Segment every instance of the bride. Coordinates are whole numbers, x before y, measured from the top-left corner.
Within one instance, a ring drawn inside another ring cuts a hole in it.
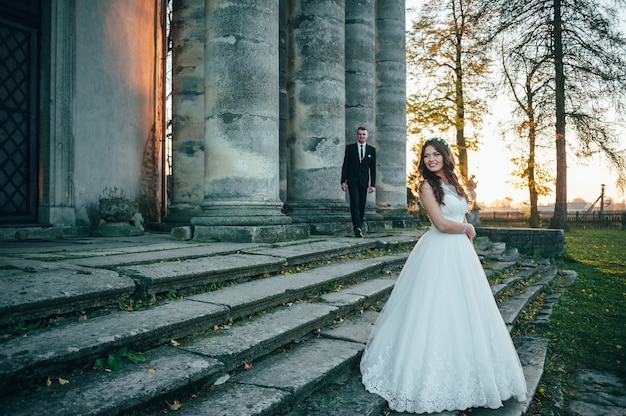
[[[469,208],[468,197],[455,172],[454,157],[447,142],[439,138],[431,138],[422,145],[419,167],[420,176],[419,198],[432,223],[430,230],[422,236],[409,256],[390,296],[373,327],[360,363],[363,384],[367,390],[386,399],[391,409],[401,412],[426,413],[467,409],[471,407],[501,408],[503,401],[513,397],[520,401],[526,400],[526,384],[520,362],[505,324],[497,307],[483,269],[472,243],[475,233],[474,227],[466,221],[465,215]]]

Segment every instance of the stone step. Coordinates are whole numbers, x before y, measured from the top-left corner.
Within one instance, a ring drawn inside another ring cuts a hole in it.
[[[0,390],[3,394],[21,389],[32,390],[34,385],[42,385],[49,375],[53,380],[74,370],[70,385],[38,389],[31,395],[24,394],[0,401],[0,407],[25,409],[21,414],[39,414],[43,409],[66,402],[60,414],[118,414],[142,408],[137,414],[150,414],[147,408],[180,399],[184,410],[202,405],[200,399],[188,400],[191,394],[200,391],[225,400],[235,397],[256,399],[246,405],[249,410],[261,406],[258,414],[282,414],[317,390],[355,367],[372,324],[372,313],[366,310],[361,316],[352,312],[387,297],[395,282],[393,271],[402,267],[408,252],[380,257],[337,262],[290,275],[278,275],[192,296],[138,312],[113,314],[32,333],[4,342],[0,358]],[[147,363],[129,365],[111,373],[93,373],[88,369],[96,358],[105,357],[123,347],[146,352]],[[72,412],[71,406],[82,394],[95,394],[92,410]],[[201,414],[249,414],[229,411],[243,405],[213,403],[214,409],[225,408],[224,413],[196,413]],[[521,277],[508,279],[508,285],[528,278],[531,265],[527,265]],[[97,394],[93,383],[103,383],[107,381],[106,390]],[[221,324],[254,314],[253,319],[242,319],[230,327]],[[184,369],[191,361],[195,369],[175,372],[176,362]],[[107,402],[104,413],[97,413],[97,401]],[[254,363],[251,371],[241,371],[242,363]],[[295,355],[288,355],[308,345],[320,345],[319,350],[309,346]],[[324,288],[341,288],[317,297]],[[201,387],[216,382],[220,384],[207,390]],[[178,347],[163,347],[174,339]],[[274,357],[297,357],[284,362]],[[233,378],[224,384],[220,381],[228,378],[231,372]],[[216,324],[225,330],[211,331]],[[189,353],[199,361],[189,360]],[[169,367],[158,360],[168,360]],[[312,295],[313,302],[303,300]],[[134,387],[127,388],[131,379]],[[83,376],[77,369],[86,370]],[[386,242],[391,246],[397,242]]]
[[[208,409],[220,409],[219,415],[258,415],[281,414],[282,409],[292,402],[303,403],[303,396],[308,393],[307,387],[302,385],[302,382],[289,384],[286,380],[300,380],[307,377],[307,384],[315,385],[320,390],[327,382],[335,385],[348,384],[348,392],[342,386],[331,389],[331,399],[325,395],[321,401],[327,405],[314,404],[310,406],[316,410],[304,412],[301,406],[287,415],[291,416],[309,414],[328,415],[379,414],[386,406],[384,400],[365,391],[358,381],[357,361],[350,356],[343,365],[350,365],[352,377],[344,380],[345,372],[338,376],[340,381],[331,381],[326,376],[324,384],[318,381],[317,370],[332,374],[326,367],[314,368],[305,366],[307,362],[320,363],[321,358],[311,351],[312,357],[304,358],[299,354],[291,358],[285,358],[285,362],[278,364],[274,362],[255,366],[255,371],[264,371],[264,377],[253,377],[254,390],[250,390],[245,374],[243,382],[235,378],[230,382],[233,390],[222,390],[206,399],[199,399],[190,403],[189,408],[181,414],[207,414]],[[338,341],[345,341],[359,344],[359,355],[361,353],[378,313],[367,310],[362,314],[355,317],[348,317],[340,324],[324,328],[317,333],[324,339],[332,339]],[[265,403],[262,397],[270,397],[276,389],[285,390],[297,397],[285,396],[281,394],[281,404],[272,401]],[[289,374],[282,381],[274,382],[275,378],[286,370]],[[334,294],[323,295],[324,300],[333,299]],[[538,383],[538,379],[534,381],[529,376],[529,384]],[[339,402],[344,404],[341,410],[338,406]],[[286,357],[288,353],[278,355]],[[533,373],[529,366],[528,373]]]
[[[343,416],[361,415],[366,416],[402,416],[407,414],[387,410],[387,402],[379,396],[366,391],[360,380],[358,369],[352,370],[304,400],[284,415],[289,416],[322,416],[326,415]],[[486,416],[520,416],[526,414],[542,376],[547,348],[548,340],[538,335],[529,335],[516,340],[516,348],[520,357],[527,384],[529,395],[524,402],[509,400],[503,403],[503,407],[496,409],[477,408],[472,409],[471,413],[458,411],[446,411],[429,414],[433,416],[461,416],[467,414]],[[220,413],[224,415],[235,415],[235,413]],[[257,415],[263,413],[250,413],[250,415]]]
[[[509,287],[518,284],[523,284],[527,281],[536,273],[537,265],[533,263],[530,264],[520,265],[513,262],[506,262],[511,271],[507,273],[512,273],[514,269],[514,275],[501,279],[501,283],[495,283],[491,284],[492,293],[496,299],[503,295]],[[507,268],[502,268],[503,261],[491,264],[485,268],[486,276],[489,278],[495,275],[496,271],[501,272]]]
[[[402,253],[387,256],[329,264],[292,275],[280,275],[264,279],[260,279],[189,297],[131,313],[121,312],[80,321],[75,321],[62,326],[34,331],[23,337],[17,337],[4,342],[0,358],[0,392],[8,392],[26,388],[33,379],[40,379],[50,372],[67,372],[69,366],[73,369],[88,369],[96,358],[106,356],[122,347],[126,347],[139,351],[150,349],[174,339],[182,339],[238,318],[321,292],[329,285],[333,286],[377,275],[402,266],[408,254]]]
[[[137,409],[163,404],[163,400],[173,401],[172,397],[176,397],[191,389],[197,389],[207,383],[211,384],[223,374],[223,364],[218,361],[191,353],[173,347],[163,346],[145,353],[146,362],[123,366],[120,370],[113,372],[90,372],[80,378],[66,377],[70,384],[60,385],[57,378],[51,379],[52,385],[45,388],[45,379],[40,382],[41,387],[32,394],[0,402],[1,414],[16,416],[46,415],[51,416],[84,415],[98,415],[105,416],[116,415]]]
[[[298,243],[266,244],[215,243],[203,244],[188,242],[156,242],[144,235],[138,240],[125,240],[121,242],[111,238],[99,243],[88,243],[80,239],[52,245],[44,243],[38,251],[23,255],[19,249],[3,248],[0,260],[0,267],[3,271],[2,282],[4,290],[0,292],[0,327],[62,315],[79,314],[108,306],[114,308],[133,294],[152,295],[166,292],[204,289],[214,283],[240,282],[253,278],[281,272],[283,267],[328,261],[374,249],[389,249],[400,246],[409,247],[415,244],[422,232],[417,232],[407,235],[382,235],[375,238],[358,239],[339,238],[324,240],[312,240]]]
[[[146,353],[147,361],[140,365],[126,365],[118,372],[89,374],[72,378],[69,387],[58,386],[54,389],[39,389],[35,394],[6,402],[7,409],[21,409],[19,414],[39,414],[49,407],[61,403],[71,403],[81,394],[91,394],[95,382],[106,387],[106,393],[102,392],[95,395],[95,399],[87,401],[83,406],[91,406],[105,395],[107,405],[98,410],[89,411],[84,414],[116,414],[130,410],[141,400],[145,400],[144,407],[157,400],[153,396],[158,395],[163,400],[175,400],[177,396],[201,384],[212,383],[239,365],[270,353],[277,348],[307,335],[314,330],[325,325],[342,311],[347,314],[346,302],[333,295],[317,303],[298,303],[272,312],[222,331],[216,335],[197,336],[190,341],[177,347],[161,347]],[[370,293],[373,298],[379,297],[381,291],[390,291],[396,279],[384,277],[361,282],[352,291],[352,308],[357,307]],[[160,361],[164,354],[168,358],[167,366]],[[144,374],[150,367],[156,371],[148,375]],[[128,383],[131,379],[134,387],[129,390]],[[161,387],[161,393],[155,393],[155,387]],[[182,371],[175,371],[177,361]],[[194,371],[188,375],[190,365]],[[197,360],[188,360],[191,355]],[[145,390],[147,395],[141,394]],[[145,389],[140,388],[145,384]]]
[[[229,388],[222,388],[214,394],[208,393],[208,397],[190,400],[179,413],[183,415],[200,415],[204,414],[257,416],[285,414],[289,416],[304,415],[381,415],[387,404],[382,398],[365,391],[359,381],[358,362],[378,313],[366,310],[362,313],[348,317],[341,323],[318,330],[319,339],[312,339],[289,351],[275,354],[255,365],[251,370],[242,372],[228,381]],[[543,360],[535,356],[537,344],[543,345],[543,357],[548,344],[537,337],[521,341],[518,347],[530,391],[534,392],[542,372]],[[509,402],[507,409],[518,405]],[[294,403],[299,403],[292,409],[288,409]],[[514,302],[511,298],[502,303]],[[334,386],[325,389],[328,384]],[[520,406],[528,406],[529,402]]]
[[[388,412],[386,401],[379,396],[367,392],[360,381],[360,374],[357,367],[347,375],[329,383],[318,392],[303,400],[284,416],[320,416],[330,414],[340,416],[347,416],[356,414],[367,416],[400,416],[406,413]],[[548,344],[548,338],[535,334],[528,334],[516,339],[515,343],[523,368],[529,394],[524,403],[513,400],[506,401],[502,408],[496,409],[476,408],[471,411],[471,415],[492,416],[520,416],[526,414],[543,374],[545,360]],[[363,318],[364,324],[359,326],[352,321],[342,324],[341,330],[325,330],[321,333],[326,337],[331,337],[365,343],[376,314],[372,312],[373,316]],[[556,268],[544,266],[542,270],[536,271],[544,276],[535,282],[534,286],[541,286],[546,285],[553,281],[557,274]],[[500,311],[518,311],[518,315],[523,313],[515,296],[499,304]],[[459,411],[434,413],[433,416],[461,416],[468,413]],[[537,320],[546,320],[545,313],[539,313]],[[552,309],[549,305],[543,308],[549,313]],[[521,297],[527,296],[522,293]]]
[[[510,331],[523,310],[535,300],[539,294],[543,292],[544,286],[552,282],[558,276],[558,269],[554,266],[546,265],[539,268],[537,272],[542,274],[542,277],[533,284],[526,287],[524,291],[510,298],[506,301],[499,304],[498,307],[505,322]],[[509,284],[514,284],[515,280],[511,280]]]

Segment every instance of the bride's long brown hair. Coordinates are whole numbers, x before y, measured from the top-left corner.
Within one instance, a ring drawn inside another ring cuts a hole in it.
[[[448,183],[455,188],[458,194],[465,197],[469,203],[472,203],[468,195],[464,186],[460,181],[456,173],[455,162],[454,156],[447,142],[440,138],[432,138],[425,141],[422,146],[420,154],[420,160],[418,168],[421,180],[419,186],[420,190],[424,181],[428,182],[432,188],[437,202],[441,205],[445,205],[443,201],[444,193],[442,186],[441,178],[427,168],[424,161],[424,155],[426,147],[433,146],[437,152],[443,156],[443,169],[444,175]]]

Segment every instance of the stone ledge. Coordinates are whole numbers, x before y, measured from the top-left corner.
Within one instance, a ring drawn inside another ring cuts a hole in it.
[[[564,230],[554,229],[526,228],[495,228],[480,227],[476,228],[477,236],[487,237],[492,241],[504,242],[508,246],[517,248],[520,253],[533,256],[536,255],[546,258],[554,258],[564,256]]]
[[[195,225],[193,240],[200,241],[209,241],[213,240],[246,243],[271,243],[306,239],[310,237],[310,227],[306,224],[279,224],[273,225],[254,226],[252,225],[229,226]]]

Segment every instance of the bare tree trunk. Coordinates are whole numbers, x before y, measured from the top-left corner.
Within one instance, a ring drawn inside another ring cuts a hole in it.
[[[456,118],[455,122],[456,126],[456,141],[458,148],[458,153],[459,161],[458,165],[460,174],[464,182],[467,183],[468,177],[468,158],[465,138],[464,134],[465,118],[463,83],[463,75],[461,42],[458,42],[456,46],[457,50],[456,59],[456,67],[455,71],[456,75]]]
[[[561,8],[561,0],[554,0],[554,52],[555,64],[556,128],[556,197],[554,213],[551,221],[550,228],[557,229],[567,229],[567,163],[566,159],[565,118],[565,81],[563,59]]]
[[[530,83],[530,77],[528,77],[526,86],[527,106],[527,115],[529,123],[529,130],[528,135],[529,143],[529,155],[527,163],[528,173],[528,184],[530,203],[530,213],[529,224],[531,228],[537,228],[539,225],[538,202],[538,197],[537,184],[535,178],[535,156],[536,134],[536,129],[535,116],[533,110],[534,106],[532,89]]]
[[[535,137],[530,138],[531,142],[529,146],[532,148],[528,163],[529,165],[529,185],[530,207],[530,215],[529,224],[531,228],[539,228],[538,198],[537,185],[536,185],[534,168],[535,162],[535,155],[534,151]]]

